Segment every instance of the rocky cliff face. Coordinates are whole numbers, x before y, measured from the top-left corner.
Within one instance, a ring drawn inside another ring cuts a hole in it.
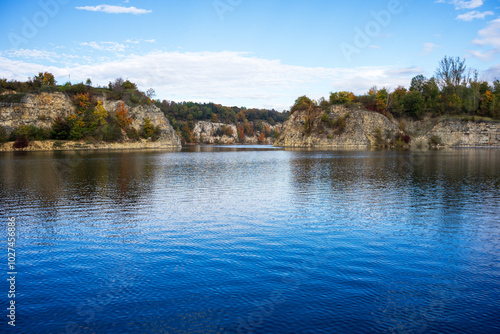
[[[22,99],[21,103],[0,103],[0,125],[4,126],[9,131],[24,125],[33,125],[37,127],[50,128],[57,117],[64,118],[76,112],[76,108],[70,98],[66,95],[62,93],[42,93],[40,94],[28,94]],[[181,146],[181,142],[168,120],[160,110],[155,105],[149,106],[139,106],[128,108],[130,117],[133,119],[131,126],[140,131],[145,118],[149,118],[154,126],[158,126],[162,132],[159,141],[162,146],[168,146],[177,147]],[[123,101],[108,101],[103,97],[97,99],[102,101],[104,107],[109,113],[113,113]]]
[[[140,131],[146,118],[150,119],[154,127],[159,126],[161,133],[159,140],[164,143],[170,143],[174,146],[179,147],[181,146],[181,140],[174,130],[165,116],[160,109],[153,105],[145,106],[141,105],[128,109],[128,113],[133,120],[131,126]],[[103,98],[103,107],[109,112],[114,111],[121,105],[122,101],[109,101]]]
[[[435,137],[443,146],[454,147],[500,147],[500,122],[471,121],[443,120],[437,123],[431,130],[425,133],[419,133],[414,139],[414,146],[421,146],[428,142],[429,138]]]
[[[336,107],[332,107],[329,113],[324,116],[320,111],[308,116],[307,111],[298,111],[292,114],[289,119],[285,122],[283,131],[281,135],[274,144],[275,146],[294,147],[368,147],[375,143],[375,137],[377,129],[394,132],[397,130],[397,126],[391,122],[385,116],[372,112],[347,108],[340,106]],[[306,125],[309,118],[311,120],[310,131]],[[345,125],[341,124],[345,121]]]
[[[229,124],[217,123],[205,121],[200,121],[195,124],[193,131],[194,131],[194,137],[196,142],[204,144],[234,144],[238,142],[238,138],[237,129],[234,124]],[[226,131],[226,133],[221,135],[217,135],[217,131],[220,130],[221,133],[224,126],[231,131]]]
[[[58,117],[64,118],[74,113],[76,109],[72,101],[64,93],[42,93],[40,94],[28,94],[22,99],[21,103],[0,103],[0,124],[10,130],[11,130],[23,125],[33,125],[37,127],[50,128],[54,119]]]
[[[205,121],[198,121],[195,125],[193,130],[195,141],[202,144],[236,144],[240,143],[238,136],[238,131],[235,124],[231,124],[217,123]],[[268,136],[261,141],[258,138],[261,132],[256,131],[254,136],[243,136],[243,144],[261,144],[272,145],[274,140],[273,138]],[[263,126],[269,128],[270,131],[282,132],[282,124],[280,123],[273,126],[265,122],[262,122]]]
[[[363,148],[376,146],[380,144],[380,140],[389,141],[402,131],[399,122],[391,120],[378,113],[356,109],[349,109],[342,106],[333,106],[325,116],[321,111],[311,115],[305,111],[298,111],[292,114],[284,126],[284,130],[274,145],[288,147],[356,147]],[[406,133],[411,136],[411,147],[418,148],[427,147],[430,141],[437,141],[441,146],[450,147],[500,147],[500,122],[470,121],[464,121],[448,119],[429,119],[431,120],[417,121],[405,120]],[[344,127],[338,125],[338,120],[344,120]]]

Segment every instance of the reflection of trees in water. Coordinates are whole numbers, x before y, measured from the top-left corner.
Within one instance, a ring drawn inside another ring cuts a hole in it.
[[[372,195],[376,195],[380,190],[387,191],[401,191],[406,193],[408,200],[418,202],[424,194],[444,203],[458,202],[467,202],[472,192],[476,197],[493,198],[492,194],[497,194],[500,183],[500,174],[496,169],[500,162],[500,155],[496,152],[481,150],[460,151],[414,152],[375,151],[359,152],[296,152],[290,162],[293,178],[292,183],[298,194],[306,199],[317,191],[318,186],[324,187],[328,183],[329,189],[322,189],[325,194],[340,194],[364,192],[373,190]]]
[[[105,219],[112,210],[115,214],[105,224],[123,224],[134,220],[131,208],[148,202],[154,187],[156,175],[154,161],[163,152],[94,152],[76,151],[74,152],[16,152],[4,155],[0,161],[0,196],[7,215],[15,215],[19,220],[25,222],[26,234],[30,229],[36,236],[57,234],[55,228],[66,230],[65,226],[71,225],[75,228],[96,226],[103,222],[95,221]],[[69,222],[60,221],[61,216]],[[122,236],[122,233],[108,232]]]
[[[500,155],[498,151],[482,150],[454,150],[442,152],[430,152],[423,154],[415,154],[412,158],[413,171],[411,177],[412,200],[417,203],[424,201],[432,206],[441,205],[446,216],[446,210],[466,210],[472,202],[477,210],[477,203],[482,204],[478,207],[486,207],[499,202],[500,174],[497,169],[500,164]]]

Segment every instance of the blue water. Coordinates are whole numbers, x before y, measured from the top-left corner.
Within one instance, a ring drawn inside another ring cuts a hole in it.
[[[17,226],[16,328],[7,325],[7,245],[0,253],[1,332],[30,333],[500,333],[500,150],[461,150],[418,152],[374,151],[298,151],[259,147],[197,147],[174,151],[11,153],[0,154],[0,214],[1,240],[6,240],[8,217],[15,217]]]

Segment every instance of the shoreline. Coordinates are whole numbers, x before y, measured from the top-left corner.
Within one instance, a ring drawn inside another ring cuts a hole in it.
[[[190,144],[183,146],[173,146],[163,141],[150,141],[145,139],[135,142],[112,143],[106,142],[97,142],[93,143],[82,141],[62,141],[56,140],[34,141],[29,142],[29,146],[21,149],[13,149],[14,142],[0,143],[0,152],[42,152],[65,151],[78,151],[133,150],[146,150],[157,149],[180,150],[184,147],[195,147],[201,144]],[[319,145],[317,146],[280,146],[278,147],[287,150],[345,150],[349,151],[356,150],[401,150],[412,151],[454,149],[500,149],[500,146],[485,146],[471,145],[427,147],[422,148],[410,147],[369,147],[362,145],[331,145],[325,146]],[[255,146],[255,144],[225,144],[224,146]],[[209,144],[204,144],[200,146],[216,147],[221,145]]]
[[[121,143],[117,142],[96,142],[94,143],[82,141],[64,141],[56,140],[34,141],[30,141],[28,147],[20,149],[13,148],[13,142],[0,143],[0,152],[28,152],[51,151],[69,151],[92,150],[120,150],[124,149],[126,150],[135,149],[139,150],[144,149],[181,149],[182,146],[171,145],[170,142],[160,141],[150,141],[143,139],[144,140],[133,142],[125,142]]]

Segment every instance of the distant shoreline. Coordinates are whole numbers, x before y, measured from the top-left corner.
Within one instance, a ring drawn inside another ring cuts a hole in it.
[[[68,141],[47,140],[43,141],[30,141],[28,147],[19,149],[13,148],[14,142],[8,142],[0,144],[0,152],[24,152],[47,151],[65,151],[88,150],[110,150],[133,149],[139,150],[142,149],[181,149],[181,146],[173,146],[170,142],[141,140],[136,142],[127,142],[123,143],[115,142],[99,142],[91,143],[83,141]]]

